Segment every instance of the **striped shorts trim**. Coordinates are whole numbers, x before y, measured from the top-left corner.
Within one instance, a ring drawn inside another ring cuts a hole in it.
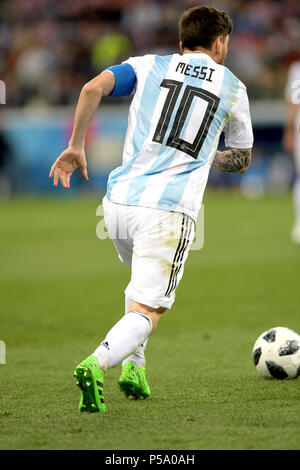
[[[190,237],[192,229],[194,222],[190,217],[185,214],[183,214],[180,237],[176,251],[174,257],[171,269],[171,272],[167,289],[165,293],[165,297],[170,297],[172,293],[175,289],[177,284],[177,277],[182,265],[184,254],[190,242],[191,242]]]

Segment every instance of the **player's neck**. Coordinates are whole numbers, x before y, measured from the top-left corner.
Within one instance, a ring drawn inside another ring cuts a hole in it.
[[[209,56],[209,57],[217,63],[219,63],[218,60],[218,59],[215,54],[211,50],[202,48],[198,48],[195,50],[190,50],[186,48],[184,48],[181,53],[183,54],[181,55],[188,54],[205,54]]]
[[[185,47],[182,51],[182,54],[189,53],[205,53],[209,55],[210,52],[211,54],[211,51],[207,49],[198,47],[197,49],[191,50]]]

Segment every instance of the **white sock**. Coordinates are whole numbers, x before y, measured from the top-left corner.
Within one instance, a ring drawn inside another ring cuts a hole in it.
[[[136,364],[139,368],[145,365],[146,361],[144,353],[145,351],[148,339],[148,338],[139,346],[138,346],[134,353],[124,359],[122,363],[122,366],[126,364],[128,362],[132,362]]]
[[[142,344],[138,346],[135,352],[123,360],[122,365],[122,366],[126,364],[128,362],[134,362],[139,368],[145,365],[146,361],[144,353],[147,345],[148,337]],[[129,297],[125,296],[125,315],[129,312],[129,308],[131,300]]]
[[[106,370],[115,366],[125,358],[131,355],[149,336],[152,330],[152,322],[150,318],[138,312],[132,311],[129,312],[120,319],[107,334],[104,340],[96,349],[93,354],[97,359],[100,369],[107,371]]]

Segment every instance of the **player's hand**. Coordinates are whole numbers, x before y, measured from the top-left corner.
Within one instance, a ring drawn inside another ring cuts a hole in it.
[[[56,188],[59,180],[64,188],[70,188],[70,179],[73,172],[78,168],[80,168],[82,175],[85,180],[88,180],[87,165],[85,154],[84,150],[79,150],[69,147],[57,158],[57,159],[52,166],[49,174],[49,178],[53,178],[53,184]]]

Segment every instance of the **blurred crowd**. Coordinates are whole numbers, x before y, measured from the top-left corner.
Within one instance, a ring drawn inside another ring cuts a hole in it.
[[[6,84],[7,106],[50,105],[68,105],[74,103],[83,84],[107,67],[134,55],[149,53],[165,54],[177,52],[178,42],[178,18],[184,10],[200,3],[189,0],[46,0],[1,0],[0,5],[0,77]],[[203,3],[229,12],[235,28],[230,41],[229,55],[226,64],[246,84],[250,99],[282,99],[287,67],[294,60],[300,58],[300,0],[220,0],[212,1],[208,0]]]

